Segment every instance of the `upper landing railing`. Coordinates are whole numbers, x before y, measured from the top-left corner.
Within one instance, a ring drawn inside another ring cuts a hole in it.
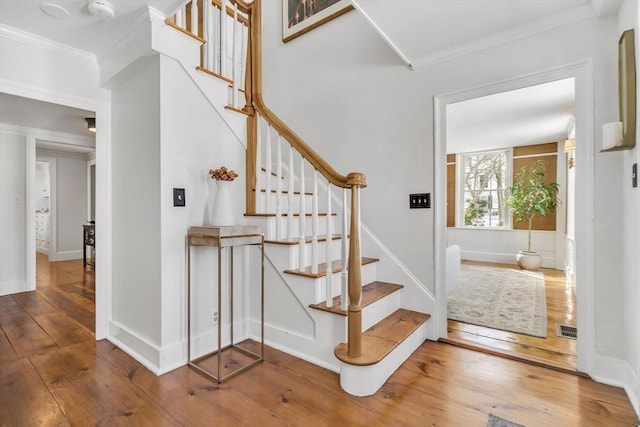
[[[361,352],[361,296],[360,189],[366,187],[366,176],[360,172],[341,175],[264,104],[262,93],[262,27],[261,0],[247,3],[241,0],[193,0],[178,10],[166,23],[202,41],[200,70],[223,79],[229,83],[231,94],[228,108],[247,114],[246,197],[246,214],[251,215],[275,216],[275,227],[266,231],[266,240],[278,240],[299,243],[298,270],[320,275],[326,271],[326,304],[330,307],[333,303],[332,271],[341,271],[340,292],[342,309],[348,313],[348,353],[350,357],[359,357]],[[342,205],[340,211],[342,244],[339,257],[332,253],[334,231],[332,201]],[[320,217],[324,220],[325,253],[320,255],[318,241],[322,239],[320,228]],[[307,254],[305,244],[311,241],[311,254]],[[326,196],[319,198],[319,190]],[[326,263],[319,263],[322,257]],[[244,93],[244,106],[241,100]]]

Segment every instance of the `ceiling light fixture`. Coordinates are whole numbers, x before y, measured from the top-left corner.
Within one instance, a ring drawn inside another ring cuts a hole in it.
[[[105,20],[113,17],[115,13],[114,7],[112,3],[108,0],[88,0],[88,9],[91,15],[98,17]]]
[[[85,118],[85,122],[86,120],[88,130],[94,133],[96,132],[95,118]]]

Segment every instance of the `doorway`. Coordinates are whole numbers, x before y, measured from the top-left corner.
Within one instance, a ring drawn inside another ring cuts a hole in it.
[[[447,195],[447,178],[448,106],[457,103],[565,79],[574,79],[576,99],[575,118],[577,149],[574,157],[575,165],[580,165],[572,171],[576,180],[586,184],[575,190],[579,193],[575,198],[575,220],[574,227],[585,232],[581,235],[579,251],[583,257],[578,257],[574,263],[575,278],[580,284],[575,293],[573,303],[578,312],[590,312],[586,309],[591,306],[593,297],[593,229],[588,220],[593,212],[593,186],[588,177],[593,176],[594,170],[592,120],[593,100],[591,95],[593,86],[592,65],[586,61],[581,63],[539,74],[531,75],[478,88],[437,96],[435,100],[435,176],[436,190]],[[446,339],[448,336],[446,274],[446,249],[449,243],[447,223],[447,207],[443,204],[435,211],[436,261],[435,279],[437,300],[436,325],[439,336]],[[592,325],[580,317],[577,323],[580,332],[579,339],[575,341],[577,369],[587,371],[593,356],[591,348],[594,332]],[[564,269],[566,226],[562,217],[560,223],[563,238],[557,238],[555,245],[562,254],[561,261],[548,267]],[[560,148],[558,158],[566,161],[565,153]],[[565,173],[564,165],[558,172]],[[569,135],[567,128],[563,140]],[[564,272],[561,279],[565,280]],[[486,238],[485,242],[493,239]]]

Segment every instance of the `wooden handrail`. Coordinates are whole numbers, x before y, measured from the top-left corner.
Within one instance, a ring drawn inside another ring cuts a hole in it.
[[[317,188],[316,171],[326,178],[329,183],[337,187],[351,190],[351,210],[347,288],[349,300],[347,350],[350,358],[358,358],[361,354],[362,326],[361,309],[362,287],[360,227],[360,189],[366,187],[366,176],[359,172],[352,172],[345,175],[340,174],[307,144],[273,112],[264,103],[262,93],[262,27],[261,0],[254,0],[250,3],[240,0],[229,0],[237,5],[232,11],[226,6],[226,12],[249,27],[245,82],[245,107],[240,111],[248,114],[247,126],[246,175],[246,214],[257,214],[256,209],[258,134],[259,115],[300,154],[302,159],[310,163],[314,168],[314,193],[317,197]],[[172,19],[167,19],[166,23],[200,40],[199,36],[177,26]],[[327,187],[327,197],[328,212],[330,215],[331,190]],[[202,0],[211,2],[222,9],[222,2],[218,0]],[[238,18],[235,10],[241,10],[247,17]],[[314,199],[314,214],[317,219],[317,198]],[[289,218],[293,217],[291,209],[292,197],[289,199]],[[293,156],[290,151],[289,167],[293,168]],[[200,66],[199,69],[226,79]],[[328,250],[327,263],[332,258]],[[332,227],[328,224],[329,235]],[[289,185],[293,187],[292,177]],[[276,193],[281,194],[281,187]],[[278,142],[278,153],[281,146]],[[329,279],[329,290],[332,283]],[[312,265],[317,265],[312,259]],[[277,186],[281,185],[280,178]]]
[[[255,0],[251,5],[250,18],[250,27],[251,77],[251,100],[251,104],[270,125],[281,135],[310,163],[332,184],[341,188],[366,187],[366,176],[359,172],[352,172],[345,176],[340,174],[307,144],[273,112],[265,105],[262,95],[262,51],[261,46],[262,42],[261,1]]]

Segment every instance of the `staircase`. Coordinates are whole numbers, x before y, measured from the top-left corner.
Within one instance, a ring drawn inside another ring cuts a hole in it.
[[[198,70],[223,82],[229,92],[227,109],[246,116],[247,163],[246,219],[249,224],[261,226],[265,232],[265,253],[268,263],[265,269],[265,339],[267,344],[340,373],[340,386],[351,395],[366,396],[375,393],[391,375],[427,337],[428,314],[406,308],[416,305],[415,292],[406,293],[405,285],[384,281],[377,272],[381,259],[361,256],[360,189],[366,187],[366,178],[360,173],[339,174],[272,112],[267,108],[262,99],[261,62],[261,0],[245,3],[239,0],[194,0],[167,20],[167,24],[204,43]],[[232,34],[232,40],[226,40],[226,34]]]

